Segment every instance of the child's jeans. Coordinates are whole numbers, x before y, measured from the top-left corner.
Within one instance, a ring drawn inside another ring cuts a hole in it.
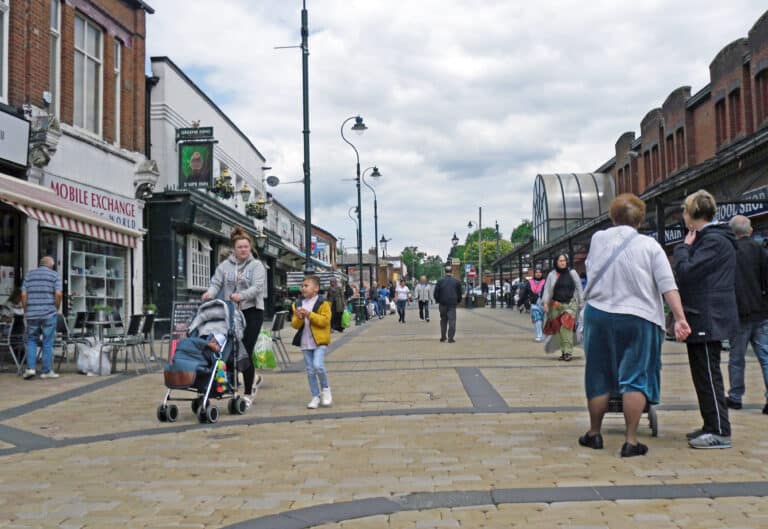
[[[323,345],[311,350],[302,350],[310,388],[313,397],[319,397],[322,389],[329,388],[324,362],[324,358],[327,347]]]
[[[543,323],[545,323],[541,320],[538,320],[534,322],[536,338],[538,340],[542,340],[544,339],[543,328]]]

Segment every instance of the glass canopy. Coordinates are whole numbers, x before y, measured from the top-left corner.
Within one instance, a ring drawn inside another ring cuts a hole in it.
[[[533,197],[533,225],[534,247],[539,248],[562,237],[586,222],[608,213],[609,206],[615,196],[615,186],[611,175],[606,173],[571,173],[569,174],[540,174],[536,176]]]

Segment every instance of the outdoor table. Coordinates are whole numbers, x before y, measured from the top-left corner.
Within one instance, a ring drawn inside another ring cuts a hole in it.
[[[155,326],[159,323],[168,323],[172,320],[169,318],[155,318],[153,321],[151,330],[150,335],[150,361],[156,361],[157,357],[155,353],[154,345],[155,339]],[[161,353],[162,351],[162,345],[161,347]]]
[[[85,323],[97,329],[98,340],[99,354],[99,376],[102,371],[102,349],[104,334],[104,328],[109,327],[113,322],[109,320],[90,320]],[[112,362],[110,368],[110,374],[115,373],[115,362]]]

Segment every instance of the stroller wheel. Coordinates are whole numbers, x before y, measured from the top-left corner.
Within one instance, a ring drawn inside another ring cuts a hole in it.
[[[246,413],[247,407],[248,409],[247,403],[243,398],[239,397],[235,400],[234,408],[235,406],[235,410],[238,415],[242,415]]]
[[[205,410],[205,414],[207,421],[212,424],[218,422],[220,414],[218,407],[211,405]]]
[[[179,413],[178,407],[175,405],[169,405],[165,411],[166,418],[168,422],[174,422],[178,419]]]
[[[157,419],[161,422],[166,422],[167,418],[166,414],[167,406],[163,405],[159,405],[157,409]]]
[[[204,408],[200,407],[197,412],[197,417],[199,422],[203,424],[207,423],[208,421],[206,414],[206,410]]]
[[[235,404],[236,398],[234,398],[229,400],[227,407],[229,414],[233,415],[237,413]]]
[[[654,406],[649,405],[647,409],[647,413],[652,434],[652,437],[658,437],[658,420],[656,411]]]

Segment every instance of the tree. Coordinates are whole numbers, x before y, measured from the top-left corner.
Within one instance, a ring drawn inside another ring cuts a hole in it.
[[[511,242],[501,239],[499,241],[498,252],[496,247],[495,232],[494,230],[494,239],[490,240],[483,240],[483,271],[491,271],[492,264],[495,260],[509,252],[514,248]],[[479,249],[478,242],[474,241],[466,246],[463,257],[462,264],[471,263],[477,266],[479,258]]]
[[[401,259],[408,270],[408,274],[410,278],[419,277],[417,275],[421,261],[426,257],[426,253],[418,251],[418,246],[406,246],[401,253]]]
[[[522,223],[515,228],[512,233],[511,238],[511,242],[515,244],[515,245],[524,243],[529,241],[532,236],[533,227],[531,221],[527,219],[523,219]]]
[[[496,232],[495,228],[491,227],[487,227],[482,229],[482,239],[485,241],[489,240],[496,241]],[[470,243],[478,241],[480,230],[475,230],[467,236],[465,244],[470,244]],[[504,239],[500,231],[499,236],[502,239]]]
[[[440,256],[434,255],[436,256],[427,256],[424,260],[423,266],[421,270],[421,275],[426,275],[428,280],[436,280],[443,276],[443,272],[445,264]]]

